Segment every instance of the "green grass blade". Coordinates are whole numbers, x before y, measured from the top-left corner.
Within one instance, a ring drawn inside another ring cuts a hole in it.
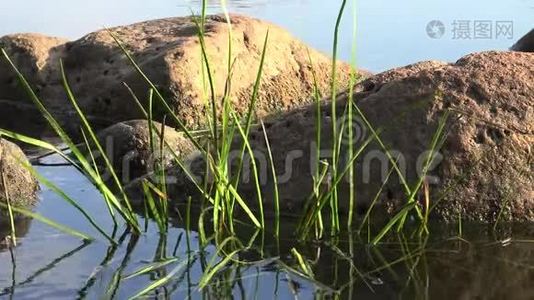
[[[24,208],[20,208],[12,205],[12,210],[27,217],[30,217],[58,230],[74,237],[80,238],[86,241],[93,241],[94,239],[93,237],[71,228],[60,224],[50,219]],[[0,202],[0,207],[7,208],[6,204]]]
[[[350,70],[349,88],[348,93],[348,108],[347,112],[349,125],[348,128],[348,145],[347,154],[349,158],[353,156],[353,147],[354,131],[353,133],[354,126],[353,109],[352,104],[354,100],[354,86],[358,76],[356,64],[357,36],[357,1],[353,0],[352,6],[353,4],[352,41],[351,59]],[[347,222],[347,229],[351,229],[354,216],[354,210],[356,202],[354,175],[354,167],[352,164],[349,171],[349,210]]]
[[[179,259],[175,257],[173,258],[169,258],[162,261],[155,262],[141,268],[140,268],[129,275],[126,276],[122,278],[122,280],[126,280],[146,274],[155,271],[175,262],[179,260]]]
[[[391,168],[386,177],[383,183],[368,208],[357,231],[357,232],[361,232],[365,223],[369,220],[371,213],[375,206],[378,200],[390,177],[394,170],[395,169]]]
[[[94,156],[93,151],[85,133],[85,130],[82,129],[81,131],[84,142],[88,150],[94,170],[99,180],[102,180],[99,169]],[[105,193],[101,193],[104,198],[106,206],[110,215],[115,226],[115,227],[118,225],[112,203],[111,204],[110,200]]]
[[[278,237],[279,234],[280,224],[280,215],[279,196],[278,181],[272,153],[270,143],[267,134],[266,129],[262,120],[260,121],[264,135],[265,140],[271,168],[271,172],[273,177],[274,199],[275,217],[275,232]]]
[[[412,202],[407,204],[394,216],[374,238],[371,242],[372,245],[377,245],[383,238],[388,232],[392,231],[394,226],[410,211],[416,206],[416,202]]]
[[[0,129],[0,136],[5,136],[10,138],[24,143],[30,145],[45,149],[57,154],[78,169],[83,171],[83,168],[80,166],[60,149],[53,145],[44,141],[39,140],[25,135],[20,134],[4,129]]]
[[[172,119],[176,123],[180,129],[187,137],[193,144],[197,149],[203,153],[205,152],[204,148],[197,141],[183,123],[176,115],[172,109],[168,104],[163,96],[159,91],[155,85],[147,76],[133,58],[129,52],[120,41],[116,35],[112,32],[108,30],[108,32],[112,38],[126,56],[128,60],[132,65],[137,72],[155,93],[156,97]]]
[[[50,189],[55,193],[60,196],[60,198],[81,213],[84,217],[91,225],[94,228],[107,239],[110,243],[114,244],[116,243],[96,222],[77,202],[67,195],[64,191],[41,175],[30,165],[20,160],[19,159],[19,164],[36,178],[37,178],[40,183],[44,185]]]
[[[402,172],[398,166],[396,162],[397,160],[393,157],[388,149],[385,144],[380,137],[379,131],[374,129],[374,127],[370,123],[363,112],[361,110],[356,103],[353,103],[353,107],[360,117],[365,124],[365,126],[369,129],[379,145],[385,153],[388,159],[395,169],[406,195],[408,196],[411,194],[411,190]]]
[[[305,274],[311,278],[314,278],[314,275],[312,270],[309,264],[305,261],[304,257],[300,254],[296,248],[292,248],[291,251],[291,252],[295,257],[297,260],[299,264],[299,266],[304,273]]]
[[[239,132],[243,140],[247,151],[250,157],[250,162],[252,166],[253,170],[253,174],[254,178],[256,191],[258,199],[258,203],[260,212],[261,229],[264,227],[264,220],[263,201],[258,170],[255,159],[254,153],[245,132],[239,123],[234,113],[233,116]]]
[[[121,208],[124,215],[128,216],[127,221],[137,230],[139,230],[138,224],[127,196],[119,179],[115,172],[114,168],[106,154],[95,133],[84,114],[80,108],[69,85],[62,61],[60,61],[60,70],[62,78],[62,82],[68,98],[80,118],[85,129],[88,132],[91,139],[97,148],[103,160],[123,198],[126,206],[126,210]],[[95,182],[101,181],[101,179],[87,162],[83,155],[79,155],[73,150],[78,158],[82,163],[82,165],[86,165],[85,169],[93,172],[88,172]]]
[[[257,73],[256,78],[253,89],[251,100],[248,111],[246,116],[244,133],[246,138],[244,139],[239,158],[242,158],[246,150],[245,142],[248,138],[249,133],[252,123],[252,119],[255,111],[255,107],[259,92],[259,89],[261,85],[261,81],[265,59],[266,55],[269,36],[269,31],[267,31],[264,41],[260,63]],[[234,184],[236,188],[240,178],[240,173],[242,166],[243,161],[244,160],[240,159],[238,169],[238,173],[235,177]]]
[[[184,269],[185,269],[188,264],[188,260],[185,260],[181,262],[165,276],[155,281],[135,294],[135,295],[129,298],[130,299],[137,299],[149,293],[154,290],[167,284],[168,283],[174,278],[177,273]]]
[[[23,75],[14,64],[3,48],[1,51],[3,56],[16,74],[25,91],[41,113],[61,139],[69,148],[79,161],[82,167],[81,169],[93,180],[95,184],[101,192],[106,193],[123,217],[136,231],[140,231],[137,225],[137,221],[133,215],[125,212],[121,205],[115,196],[96,174],[81,152],[62,128],[60,125],[45,107],[41,101],[37,96]]]
[[[435,152],[441,139],[444,128],[449,117],[450,112],[446,111],[444,115],[440,118],[437,129],[433,136],[431,141],[430,150],[423,167],[422,173],[419,178],[416,184],[412,189],[412,191],[408,198],[408,203],[415,202],[415,198],[422,186],[430,167],[435,159]],[[406,217],[405,215],[400,221],[397,228],[397,232],[401,230],[404,224]],[[416,207],[419,217],[423,223],[425,219],[417,205]],[[425,227],[426,229],[426,224],[423,224]]]
[[[230,192],[235,198],[239,205],[240,205],[247,215],[249,217],[256,227],[261,228],[263,228],[261,224],[254,215],[254,214],[250,209],[245,202],[241,197],[237,191],[233,186],[229,185],[228,188]]]
[[[160,232],[164,232],[165,225],[164,224],[166,221],[166,217],[168,216],[162,216],[157,206],[149,188],[146,180],[145,179],[142,183],[143,192],[145,196],[145,200],[147,204],[150,213],[155,220],[155,221],[159,228]]]

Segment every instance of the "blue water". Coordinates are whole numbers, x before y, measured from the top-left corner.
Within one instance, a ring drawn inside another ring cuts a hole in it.
[[[506,50],[519,38],[534,27],[534,2],[530,0],[509,0],[505,1],[489,0],[414,0],[404,1],[382,0],[356,0],[357,37],[357,63],[360,67],[377,72],[390,68],[428,59],[453,61],[470,52],[489,50]],[[4,1],[0,14],[0,35],[18,32],[36,32],[75,39],[89,32],[106,27],[128,24],[149,19],[188,15],[199,10],[199,0],[172,1],[168,0],[145,1],[137,0],[98,0],[78,2],[63,0],[46,1],[34,0]],[[229,0],[228,5],[231,12],[241,13],[272,21],[286,28],[296,36],[326,53],[331,53],[332,33],[341,0]],[[343,21],[340,45],[340,57],[345,60],[351,60],[353,17],[353,1],[348,0],[348,7]],[[473,38],[475,21],[491,21],[493,36],[487,39],[477,39]],[[470,21],[471,39],[454,39],[453,22],[459,20]],[[445,26],[444,35],[439,39],[429,39],[426,30],[427,24],[433,20],[440,20]],[[513,34],[496,37],[496,22],[513,21]],[[211,1],[210,12],[215,13],[222,12],[217,1]]]

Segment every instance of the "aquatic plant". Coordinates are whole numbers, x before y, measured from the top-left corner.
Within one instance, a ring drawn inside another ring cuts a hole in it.
[[[200,251],[191,251],[187,258],[163,257],[141,268],[129,275],[124,275],[118,270],[108,290],[111,296],[121,281],[151,273],[172,265],[171,271],[136,293],[133,298],[140,297],[168,284],[186,272],[193,259],[205,259],[202,250],[212,241],[216,246],[216,251],[206,265],[197,287],[204,289],[215,283],[224,271],[246,263],[239,260],[238,255],[250,250],[258,237],[263,240],[268,231],[259,174],[253,147],[249,142],[250,130],[255,126],[262,129],[267,147],[270,171],[274,181],[274,236],[279,237],[282,223],[274,162],[268,137],[262,120],[255,120],[256,106],[260,91],[264,60],[268,56],[269,32],[266,32],[264,42],[248,109],[244,115],[238,115],[232,105],[229,89],[225,90],[223,98],[217,100],[211,66],[212,62],[208,58],[205,41],[206,1],[202,1],[200,16],[193,16],[202,53],[204,97],[207,109],[207,127],[200,136],[205,143],[200,142],[198,133],[186,127],[169,105],[167,100],[138,64],[117,36],[110,30],[110,34],[129,60],[132,66],[149,87],[148,107],[144,106],[130,88],[132,98],[149,123],[149,144],[153,153],[170,150],[176,165],[180,167],[201,195],[201,199],[188,199],[186,220],[188,231],[191,227],[191,204],[195,200],[201,211],[198,221]],[[374,128],[353,98],[353,89],[358,79],[356,69],[356,44],[353,45],[353,56],[347,103],[341,116],[348,121],[338,128],[337,118],[341,114],[337,111],[338,85],[336,61],[337,57],[339,28],[348,1],[343,0],[336,21],[334,33],[331,89],[332,143],[331,147],[333,155],[330,161],[317,161],[313,192],[309,197],[296,230],[297,238],[302,241],[325,239],[325,230],[329,229],[329,241],[336,250],[336,237],[342,233],[342,214],[339,210],[339,186],[344,178],[349,178],[349,209],[346,223],[348,232],[353,232],[357,194],[354,183],[354,163],[371,142],[376,142],[386,154],[392,166],[388,176],[394,173],[399,177],[406,195],[406,205],[380,229],[376,235],[372,236],[370,216],[382,190],[380,190],[364,215],[356,233],[366,233],[368,243],[376,246],[391,232],[403,233],[408,215],[415,215],[421,224],[418,230],[421,236],[428,234],[430,203],[428,196],[423,210],[414,199],[424,187],[424,178],[434,159],[432,153],[425,160],[424,171],[419,180],[411,188],[399,168],[394,157],[380,136],[382,128]],[[92,126],[78,104],[61,62],[62,82],[70,103],[82,122],[83,143],[77,146],[44,105],[25,78],[3,49],[2,55],[10,65],[32,101],[69,150],[70,155],[50,143],[1,129],[2,136],[45,149],[58,155],[78,169],[100,192],[115,226],[111,234],[101,226],[73,199],[29,165],[24,165],[32,174],[74,208],[114,247],[123,242],[115,238],[116,227],[123,222],[134,236],[147,231],[147,226],[143,229],[127,195]],[[200,182],[188,171],[183,162],[164,139],[165,131],[154,124],[154,110],[156,106],[166,112],[166,120],[175,124],[204,158],[206,165],[206,178]],[[144,200],[144,215],[153,219],[162,237],[168,233],[171,214],[170,201],[166,189],[166,166],[160,161],[155,165],[156,184],[144,178],[142,185]],[[289,273],[314,280],[313,264],[295,247],[290,251],[296,262],[294,267],[278,261],[279,265]],[[34,218],[85,241],[95,239],[23,208],[14,207],[7,201],[8,210]],[[257,199],[245,199],[238,189],[247,155],[252,168],[252,174]],[[314,99],[317,109],[315,124],[317,129],[316,144],[317,158],[321,150],[322,102],[314,72]],[[231,84],[234,65],[232,55],[232,24],[225,6],[225,1],[221,1],[228,28],[227,86]],[[354,148],[354,116],[358,116],[372,134],[358,148]],[[238,172],[231,172],[227,164],[232,148],[232,142],[240,140]],[[431,153],[441,147],[447,114],[440,122],[430,146]],[[250,241],[245,242],[236,236],[236,227],[250,227],[249,223],[256,229]],[[95,158],[96,154],[104,160],[105,168],[111,175],[111,182],[105,182]],[[422,249],[410,250],[405,247],[406,254],[400,261],[408,260],[421,254]],[[236,206],[243,210],[248,221],[240,220],[236,214]],[[347,162],[340,159],[344,149],[348,154]],[[341,148],[343,139],[348,139],[348,149]],[[356,273],[364,279],[369,276],[352,270],[351,276]],[[350,260],[351,256],[340,251],[340,256]],[[250,205],[254,200],[258,202],[255,209]],[[323,182],[328,182],[328,189],[322,188]],[[83,149],[88,149],[89,157],[85,155]],[[206,180],[210,174],[214,180]],[[354,10],[354,31],[356,27]]]

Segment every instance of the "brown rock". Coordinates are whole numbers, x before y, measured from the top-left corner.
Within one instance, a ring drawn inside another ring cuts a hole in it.
[[[106,154],[114,168],[122,183],[127,183],[136,178],[149,173],[161,165],[161,158],[163,158],[163,166],[168,167],[175,159],[174,155],[180,159],[184,159],[193,152],[194,148],[193,144],[181,133],[170,127],[154,122],[153,133],[153,144],[155,151],[152,151],[150,143],[150,132],[147,120],[133,120],[119,123],[105,129],[98,134],[99,142],[105,150]],[[163,152],[161,152],[161,138],[162,130],[164,130],[164,135]],[[104,160],[98,158],[97,162],[102,167],[106,166]],[[96,147],[92,147],[93,153],[98,153]],[[106,174],[107,179],[112,179],[110,174]]]
[[[0,38],[0,47],[9,54],[11,59],[32,85],[36,93],[51,102],[57,101],[60,91],[56,64],[62,55],[64,44],[68,41],[60,38],[50,37],[39,34],[12,34]],[[0,62],[0,127],[35,136],[47,135],[49,131],[46,120],[40,114],[28,97],[26,92],[21,86],[15,74],[2,56]],[[65,111],[64,104],[60,111]]]
[[[2,40],[4,45],[17,45],[7,47],[7,51],[38,92],[50,110],[61,112],[73,110],[67,100],[60,80],[58,59],[62,58],[70,83],[80,105],[87,115],[116,122],[143,117],[123,82],[128,84],[146,106],[148,87],[106,30],[101,30],[90,34],[76,41],[66,42],[58,39],[31,35],[5,36]],[[289,110],[310,101],[313,91],[313,70],[315,70],[320,91],[324,96],[329,93],[331,61],[328,57],[310,48],[279,27],[272,24],[248,17],[232,15],[232,83],[230,89],[230,96],[239,114],[247,110],[259,66],[265,36],[269,30],[269,38],[260,91],[256,111],[261,115]],[[195,25],[190,17],[155,20],[110,29],[122,42],[143,70],[159,89],[182,122],[191,128],[204,127],[207,114],[206,108],[207,82],[203,78],[201,49]],[[220,112],[228,74],[228,27],[223,16],[208,16],[206,23],[206,50],[212,72],[216,99]],[[0,79],[0,100],[21,101],[27,98],[17,85],[11,72],[6,72]],[[340,61],[338,74],[340,82],[347,82],[349,67]],[[161,105],[154,99],[154,112],[156,119],[161,120],[165,112]],[[73,124],[75,119],[70,118],[62,122]],[[310,64],[308,52],[314,65]]]
[[[60,38],[46,36],[39,34],[14,34],[4,36],[0,38],[0,46],[9,54],[12,61],[16,64],[18,69],[25,75],[26,79],[32,83],[37,91],[43,90],[43,86],[50,84],[57,85],[58,74],[55,74],[57,70],[56,65],[63,54],[64,44],[68,41]],[[27,98],[26,93],[18,87],[18,81],[15,74],[9,70],[11,69],[2,57],[0,65],[3,71],[0,74],[0,82],[2,87],[0,90],[0,99],[8,99],[14,101],[22,101]]]
[[[4,139],[0,139],[0,172],[5,176],[6,186],[2,185],[2,180],[0,175],[0,201],[5,204],[6,198],[6,190],[12,205],[22,207],[28,207],[34,204],[37,200],[36,194],[39,188],[38,182],[37,181],[28,170],[21,166],[20,161],[28,163],[28,160],[20,148],[14,144]],[[5,219],[5,210],[0,207],[0,218]]]
[[[394,158],[410,189],[418,182],[440,120],[446,111],[451,111],[445,125],[443,143],[427,175],[432,205],[436,205],[431,216],[451,220],[461,217],[488,222],[497,220],[534,221],[534,168],[532,146],[534,142],[534,57],[531,53],[511,52],[486,52],[467,55],[454,64],[426,62],[386,72],[361,83],[354,95],[357,105],[373,128],[377,131],[390,156]],[[265,123],[273,154],[284,213],[300,213],[312,190],[316,161],[316,106],[309,106],[270,120]],[[366,211],[392,167],[386,152],[374,139],[363,151],[355,162],[356,207],[359,212]],[[250,137],[263,181],[262,192],[267,205],[274,195],[262,129],[258,128]],[[407,196],[397,172],[393,172],[379,197],[379,206],[394,214],[406,202]],[[332,146],[332,121],[329,103],[322,106],[321,148],[326,151],[321,155],[329,159],[328,151]],[[372,131],[357,113],[353,127],[356,141],[353,148],[358,149],[369,137],[373,137]],[[340,187],[340,210],[347,212],[349,205],[346,177]],[[254,205],[255,192],[251,176],[248,183],[243,183],[240,189]],[[348,97],[344,93],[337,101],[338,127],[345,122],[341,115],[346,106]],[[348,142],[345,138],[342,142],[341,158],[346,158]],[[184,188],[179,186],[168,190],[182,192]],[[237,139],[236,148],[242,143]]]
[[[531,30],[531,31],[526,34],[516,43],[511,47],[511,50],[515,51],[528,52],[534,52],[534,29]]]

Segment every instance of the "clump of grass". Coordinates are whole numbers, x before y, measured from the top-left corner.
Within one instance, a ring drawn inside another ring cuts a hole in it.
[[[76,158],[77,162],[70,159],[61,151],[55,147],[44,142],[24,136],[3,130],[2,133],[24,143],[42,147],[52,150],[71,163],[78,169],[82,171],[87,178],[93,183],[104,196],[105,201],[109,201],[109,205],[115,207],[127,223],[135,231],[140,232],[139,227],[130,203],[114,170],[87,119],[79,107],[68,83],[62,64],[61,69],[63,84],[69,100],[78,114],[83,124],[83,128],[90,136],[104,160],[115,182],[116,187],[120,190],[121,198],[119,198],[113,193],[111,188],[106,185],[92,163],[85,157],[79,147],[73,141],[58,122],[46,108],[31,87],[23,75],[14,64],[6,53],[2,48],[2,53],[5,59],[16,74],[22,86],[27,93],[29,97],[45,118],[56,133],[69,148]],[[87,143],[86,148],[92,148]]]
[[[206,266],[198,287],[204,288],[231,263],[240,264],[235,257],[241,252],[250,249],[252,242],[261,231],[262,238],[267,228],[259,169],[256,163],[253,146],[249,141],[250,129],[259,124],[263,130],[274,188],[275,235],[279,236],[281,230],[280,203],[276,170],[269,138],[262,120],[255,120],[255,110],[260,91],[265,59],[268,54],[269,32],[265,32],[265,38],[249,105],[244,116],[239,116],[232,105],[231,92],[232,70],[238,62],[232,56],[232,24],[226,8],[224,13],[228,26],[228,49],[226,86],[222,97],[218,100],[214,84],[212,64],[209,59],[205,37],[206,15],[206,1],[203,0],[200,16],[193,16],[200,44],[204,79],[207,128],[202,133],[208,136],[206,144],[200,143],[197,134],[185,126],[156,86],[146,75],[113,31],[108,31],[148,87],[148,109],[127,85],[132,98],[148,121],[150,150],[162,157],[164,150],[170,150],[177,166],[181,168],[201,195],[201,199],[188,198],[186,219],[188,233],[192,222],[190,213],[193,200],[200,203],[202,210],[198,223],[201,249],[211,241],[215,240],[217,252]],[[321,160],[323,118],[321,113],[322,99],[310,55],[314,85],[313,93],[316,109],[316,171],[313,175],[313,189],[300,219],[296,233],[299,240],[308,241],[313,238],[322,238],[327,227],[323,219],[324,207],[330,207],[329,221],[330,235],[334,237],[340,233],[342,215],[339,209],[339,188],[343,179],[349,177],[349,208],[346,227],[352,231],[357,195],[354,180],[354,164],[372,142],[377,143],[386,154],[392,167],[386,179],[367,211],[358,229],[358,235],[369,221],[372,212],[384,187],[393,173],[399,177],[406,196],[406,203],[369,242],[377,246],[388,233],[403,230],[408,215],[415,212],[421,222],[421,233],[429,233],[427,225],[431,208],[428,193],[423,212],[414,199],[424,186],[424,179],[434,159],[433,153],[441,146],[448,112],[441,120],[430,145],[431,153],[426,159],[422,176],[411,188],[399,168],[397,158],[393,156],[380,135],[383,129],[373,127],[354,99],[354,86],[357,82],[356,59],[356,44],[352,48],[353,62],[349,82],[348,99],[343,111],[337,111],[338,100],[337,57],[339,30],[347,2],[343,0],[336,21],[334,32],[330,103],[332,128],[332,161]],[[73,155],[73,159],[55,146],[42,141],[1,129],[0,134],[56,153],[70,163],[87,177],[101,193],[115,227],[118,223],[116,212],[136,236],[142,231],[124,188],[98,140],[93,128],[78,104],[61,63],[62,82],[70,103],[81,120],[83,147],[89,150],[89,158],[85,157],[80,146],[75,144],[33,91],[30,85],[3,49],[2,54],[12,68],[30,98]],[[155,163],[155,172],[158,182],[154,183],[147,179],[142,181],[145,215],[153,218],[161,234],[165,235],[169,229],[170,208],[165,165],[162,160]],[[205,159],[206,167],[204,182],[197,180],[165,140],[165,124],[167,120],[174,123]],[[175,263],[171,272],[136,293],[132,298],[141,297],[166,284],[187,267],[191,257],[184,261],[174,257],[159,260],[126,276],[122,280],[133,278]],[[81,213],[88,222],[112,245],[116,244],[115,237],[99,226],[86,211],[58,187],[41,176],[30,165],[25,167],[44,184]],[[238,188],[245,162],[251,164],[257,203],[256,211],[248,205],[255,200],[244,199]],[[235,237],[235,226],[240,223],[236,215],[236,207],[240,208],[248,219],[258,230],[248,245]],[[12,207],[8,200],[6,205],[12,215],[12,210],[37,219],[53,227],[85,240],[93,238],[25,209]],[[371,134],[358,148],[354,147],[354,131],[355,116],[359,118]],[[311,278],[314,276],[310,264],[298,250],[293,247],[291,253],[297,261],[302,274]],[[103,158],[105,166],[112,176],[112,183],[104,183],[92,150]],[[234,141],[239,141],[239,159],[237,171],[229,170],[228,162]],[[161,131],[155,124],[153,111],[155,107],[166,112]],[[121,277],[118,273],[111,290],[115,290]],[[208,236],[205,230],[213,227],[214,236]],[[347,120],[338,128],[338,117]],[[342,148],[343,139],[348,139],[347,149]],[[340,160],[343,152],[349,156],[346,161]],[[356,30],[356,20],[354,15],[354,39]],[[206,180],[209,175],[214,176],[212,181]],[[212,224],[204,224],[206,218]],[[11,224],[14,235],[14,224],[12,220]],[[189,249],[190,240],[186,235]]]

